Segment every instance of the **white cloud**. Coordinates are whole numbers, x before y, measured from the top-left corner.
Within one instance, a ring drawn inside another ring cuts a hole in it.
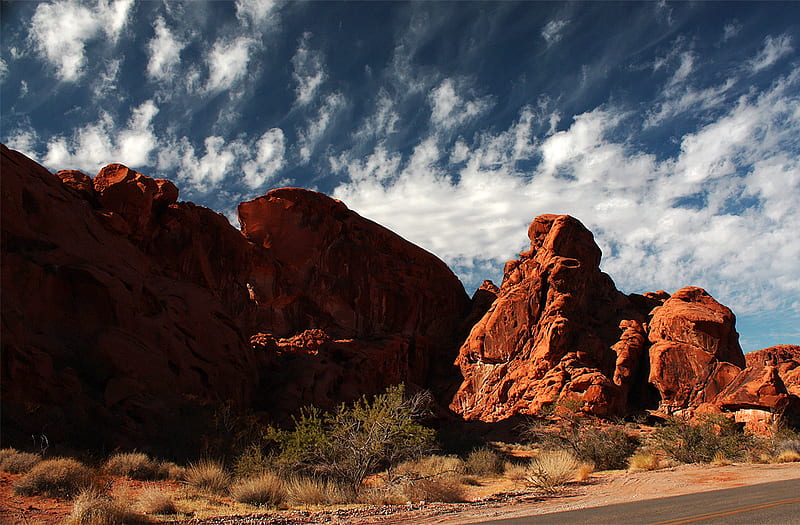
[[[545,40],[548,46],[558,42],[563,36],[562,30],[569,24],[569,20],[550,20],[541,31],[541,35]]]
[[[446,79],[429,93],[429,102],[431,106],[431,122],[438,128],[448,129],[462,124],[482,114],[491,107],[490,99],[473,97],[468,100],[457,93],[456,83],[451,79]]]
[[[396,132],[397,126],[400,120],[400,116],[395,108],[395,103],[385,90],[381,90],[376,104],[375,111],[366,118],[354,135],[359,139],[363,141],[376,138],[383,139]]]
[[[796,296],[800,291],[800,243],[795,242],[800,226],[800,209],[795,202],[800,192],[800,168],[796,137],[800,135],[800,72],[777,81],[766,93],[741,97],[738,103],[679,138],[681,147],[677,153],[661,158],[620,137],[619,131],[635,137],[635,117],[609,105],[575,116],[568,129],[539,138],[531,130],[547,128],[549,114],[525,108],[514,125],[499,133],[483,133],[469,142],[459,137],[450,146],[429,136],[421,140],[411,154],[404,156],[378,145],[370,155],[339,155],[331,166],[350,175],[350,180],[336,188],[333,194],[354,209],[440,256],[473,286],[479,284],[486,267],[498,268],[525,246],[526,225],[540,213],[570,213],[592,229],[605,255],[602,264],[623,290],[675,289],[691,284],[705,287],[718,299],[744,315],[780,307],[798,317]],[[535,168],[518,169],[519,162],[534,163]],[[720,101],[716,109],[728,107]]]
[[[8,72],[8,67],[6,62],[1,58],[0,59],[0,83],[4,82]]]
[[[33,160],[37,160],[38,156],[36,152],[36,146],[39,142],[39,138],[35,130],[30,128],[28,129],[18,129],[10,136],[9,136],[5,142],[8,147],[24,154]]]
[[[341,93],[338,92],[327,95],[317,114],[307,124],[307,129],[299,131],[299,155],[302,163],[308,163],[312,155],[327,132],[329,127],[338,113],[344,108],[346,101],[344,97]]]
[[[295,89],[296,95],[296,103],[301,106],[307,105],[313,100],[320,86],[326,80],[327,76],[324,67],[322,54],[318,51],[314,51],[309,48],[310,33],[307,32],[303,34],[298,47],[292,59],[293,69],[293,78],[297,85]]]
[[[112,162],[119,162],[134,168],[150,165],[151,154],[156,150],[157,142],[152,126],[152,121],[159,110],[152,100],[148,100],[132,111],[131,117],[124,128],[118,129],[112,116],[104,112],[98,121],[78,129],[71,138],[55,137],[47,143],[43,163],[52,170],[70,169],[78,169],[91,173]]]
[[[278,128],[273,128],[264,133],[258,140],[255,145],[256,155],[255,159],[243,163],[244,181],[247,186],[252,189],[259,188],[272,178],[284,166],[285,143],[284,132]]]
[[[156,20],[154,25],[155,35],[148,43],[147,47],[149,56],[148,60],[147,73],[150,78],[157,80],[168,80],[173,76],[177,67],[180,63],[180,53],[186,44],[175,37],[167,26],[163,18],[159,16]]]
[[[254,43],[249,37],[239,37],[231,42],[219,41],[215,43],[207,58],[209,70],[209,78],[206,87],[207,91],[219,91],[233,89],[238,82],[246,75],[250,56],[250,50]]]
[[[725,42],[737,36],[741,32],[742,26],[738,21],[734,20],[725,24],[723,30],[723,37],[722,41]]]
[[[789,54],[793,49],[790,36],[786,34],[775,37],[767,36],[764,41],[764,47],[759,53],[749,64],[750,69],[754,72],[760,71],[774,64],[783,57]]]
[[[93,8],[88,8],[73,0],[63,0],[58,2],[39,4],[32,18],[30,36],[40,55],[55,68],[57,76],[63,81],[75,81],[83,75],[86,64],[85,44],[103,34],[113,43],[117,40],[118,35],[127,22],[132,0],[120,0],[110,4],[106,1],[101,1]]]
[[[246,24],[251,24],[257,26],[263,26],[274,22],[278,8],[280,7],[280,2],[275,0],[236,0],[236,15],[239,20]]]

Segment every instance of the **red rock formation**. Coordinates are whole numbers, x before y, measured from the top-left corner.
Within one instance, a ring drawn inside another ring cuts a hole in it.
[[[635,376],[645,350],[644,315],[636,309],[630,299],[616,290],[609,277],[599,271],[600,252],[590,232],[574,218],[567,216],[545,215],[536,218],[529,227],[530,250],[521,253],[521,259],[506,263],[503,281],[496,300],[485,315],[473,328],[456,361],[465,378],[450,407],[469,420],[496,421],[518,414],[537,414],[546,406],[560,400],[571,400],[588,412],[604,416],[625,412],[630,388],[626,378]]]
[[[756,368],[770,366],[776,367],[778,373],[790,394],[800,397],[800,346],[794,345],[779,345],[749,353],[745,355],[746,364],[748,368]]]
[[[155,261],[124,236],[109,228],[107,218],[118,211],[95,209],[87,199],[92,195],[85,179],[73,171],[58,178],[20,154],[2,147],[2,333],[3,358],[2,375],[3,425],[4,436],[46,434],[52,442],[70,441],[86,446],[99,442],[130,445],[153,439],[175,439],[176,415],[185,408],[219,400],[247,404],[257,384],[257,371],[251,349],[213,290],[165,274]],[[136,206],[119,205],[123,222],[133,230],[150,223],[159,212],[153,206],[153,196],[159,192],[156,182],[143,183],[142,198],[132,199]],[[94,184],[101,189],[98,200],[108,202],[116,191],[113,184]],[[188,267],[197,264],[197,259],[183,262]]]
[[[652,345],[649,351],[650,361],[650,381],[661,393],[661,410],[672,413],[712,401],[739,373],[745,362],[735,329],[735,317],[729,309],[716,301],[704,290],[694,287],[687,287],[676,292],[661,306],[654,310],[649,327],[649,339]]]
[[[3,350],[2,385],[4,437],[14,434],[21,439],[45,431],[51,439],[91,445],[90,439],[112,446],[185,438],[172,429],[209,402],[255,403],[282,416],[306,403],[325,407],[405,381],[429,386],[431,366],[453,362],[459,325],[470,305],[460,281],[435,257],[348,209],[341,203],[312,191],[281,189],[241,206],[244,236],[221,215],[190,203],[177,203],[178,189],[169,181],[149,178],[119,164],[107,166],[93,180],[78,171],[62,171],[57,178],[19,153],[2,148],[2,296]],[[250,335],[266,331],[281,338],[252,350]]]

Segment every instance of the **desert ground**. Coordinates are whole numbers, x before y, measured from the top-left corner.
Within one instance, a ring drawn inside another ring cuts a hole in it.
[[[478,486],[470,487],[466,503],[419,503],[404,505],[384,505],[342,506],[325,508],[309,506],[288,510],[260,511],[254,507],[238,504],[232,499],[223,497],[209,498],[202,504],[198,502],[181,504],[180,494],[187,489],[179,482],[143,482],[120,478],[109,478],[112,493],[120,498],[135,501],[138,493],[148,486],[158,485],[163,491],[176,495],[181,518],[166,516],[153,518],[159,523],[180,523],[217,525],[269,523],[284,524],[319,523],[374,523],[465,524],[485,520],[540,514],[707,491],[789,479],[800,479],[800,462],[777,464],[734,463],[720,466],[701,464],[682,465],[654,471],[634,472],[619,470],[594,473],[582,482],[573,482],[555,494],[545,494],[508,479],[479,479]],[[12,483],[20,476],[0,472],[0,524],[53,525],[62,523],[71,512],[72,502],[62,499],[17,496],[12,492]]]

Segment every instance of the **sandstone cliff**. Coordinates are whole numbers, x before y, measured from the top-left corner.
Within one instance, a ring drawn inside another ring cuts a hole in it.
[[[280,417],[309,402],[326,407],[402,381],[429,388],[432,374],[456,357],[458,327],[471,305],[457,277],[440,260],[322,194],[298,189],[277,190],[241,206],[242,232],[232,228],[223,216],[190,203],[177,202],[178,190],[169,181],[152,179],[120,165],[109,165],[93,178],[73,170],[52,174],[18,152],[2,147],[2,423],[4,440],[29,440],[31,435],[46,434],[52,442],[74,442],[86,446],[133,446],[191,439],[190,427],[221,403],[265,409]],[[251,345],[251,336],[302,338],[307,330],[315,330],[325,344],[295,344],[289,353],[277,345]]]

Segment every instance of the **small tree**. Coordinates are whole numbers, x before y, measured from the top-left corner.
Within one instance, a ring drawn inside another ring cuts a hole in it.
[[[342,404],[334,412],[324,414],[313,406],[303,409],[299,417],[294,419],[294,429],[290,431],[280,430],[270,427],[266,437],[276,443],[280,449],[279,461],[288,467],[312,475],[335,479],[358,486],[366,476],[410,458],[429,452],[433,449],[434,431],[419,424],[418,420],[429,410],[430,396],[426,393],[406,397],[403,384],[387,388],[386,392],[375,396],[370,400],[364,397],[349,406]]]

